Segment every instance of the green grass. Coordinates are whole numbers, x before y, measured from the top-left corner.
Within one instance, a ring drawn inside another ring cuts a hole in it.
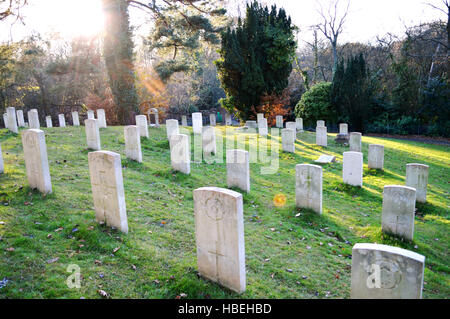
[[[45,129],[53,191],[50,195],[44,196],[28,187],[20,137],[0,129],[0,139],[5,165],[5,173],[0,176],[0,281],[6,277],[9,281],[6,287],[0,288],[0,298],[101,298],[98,289],[106,291],[113,298],[174,298],[183,293],[189,298],[350,298],[351,250],[354,244],[360,242],[381,243],[405,248],[426,256],[424,298],[446,298],[450,297],[449,254],[450,160],[448,147],[421,143],[369,137],[363,137],[364,169],[364,185],[362,189],[342,185],[342,154],[347,148],[336,145],[330,134],[327,148],[316,146],[314,133],[305,132],[298,135],[295,154],[280,153],[280,167],[278,173],[271,175],[260,175],[260,168],[268,164],[251,164],[251,193],[243,194],[247,282],[247,291],[240,296],[197,275],[193,206],[193,189],[206,186],[226,187],[226,164],[209,164],[191,163],[191,176],[172,172],[165,126],[150,129],[150,139],[142,141],[144,163],[140,164],[127,160],[124,155],[123,127],[111,127],[101,130],[102,148],[121,153],[129,228],[129,234],[125,235],[95,222],[88,166],[84,127],[73,127]],[[404,185],[406,164],[415,162],[429,165],[428,203],[417,205],[414,242],[406,242],[381,234],[382,186],[393,184]],[[339,162],[324,166],[323,199],[323,214],[319,216],[307,210],[295,209],[295,164],[311,163],[323,153],[336,155]],[[385,144],[385,171],[367,170],[367,153],[369,143]],[[69,289],[66,284],[69,264],[76,264],[82,269],[81,289]],[[285,207],[275,207],[272,200],[276,194],[284,194],[287,199]]]

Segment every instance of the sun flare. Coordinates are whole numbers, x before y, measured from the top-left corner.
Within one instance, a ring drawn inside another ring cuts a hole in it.
[[[36,9],[38,9],[42,24],[46,24],[50,27],[64,36],[74,37],[79,36],[91,36],[99,34],[103,28],[103,14],[100,0],[46,0],[50,5],[37,4]]]

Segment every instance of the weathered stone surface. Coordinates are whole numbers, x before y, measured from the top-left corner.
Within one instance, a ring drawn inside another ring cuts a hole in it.
[[[210,126],[216,126],[216,114],[212,113],[214,114],[210,114],[209,116],[210,120]]]
[[[147,138],[149,137],[148,124],[146,115],[138,115],[135,117],[136,125],[137,125],[139,129],[139,133],[140,137],[144,137]]]
[[[201,134],[202,132],[203,122],[202,117],[202,113],[198,112],[196,113],[192,113],[192,121],[193,133],[196,134]]]
[[[362,187],[363,183],[363,154],[359,152],[348,152],[343,152],[343,182],[350,185],[354,186],[358,186]]]
[[[120,154],[108,151],[99,151],[95,152],[90,152],[88,156],[91,184],[96,215],[96,221],[100,223],[105,223],[109,226],[114,227],[125,233],[128,233],[128,229],[124,189],[123,184],[122,168]],[[86,120],[89,121],[98,121],[96,120]]]
[[[95,119],[95,114],[93,110],[88,110],[87,113],[88,119]]]
[[[383,196],[382,221],[382,231],[397,236],[402,237],[408,240],[413,240],[414,228],[415,205],[416,199],[416,189],[406,186],[390,185],[384,187]]]
[[[172,168],[177,171],[179,171],[185,174],[190,174],[190,150],[189,139],[188,135],[182,134],[173,134],[169,140],[170,143],[171,161]]]
[[[205,187],[194,190],[194,206],[198,269],[200,275],[232,290],[239,293],[244,293],[246,286],[245,257],[244,225],[243,220],[243,199],[242,195],[231,190],[213,187]]]
[[[324,127],[325,125],[325,121],[321,120],[318,120],[316,126],[319,127]]]
[[[336,139],[335,137],[335,142],[339,144],[345,145],[347,146],[349,142],[349,135],[347,134],[337,134]]]
[[[296,127],[297,131],[303,131],[303,119],[301,118],[296,118]]]
[[[279,128],[283,128],[283,116],[279,115],[277,116],[276,117],[276,127]]]
[[[41,192],[47,194],[52,192],[52,187],[48,161],[47,150],[45,139],[45,135],[42,130],[32,129],[22,131],[22,140],[25,162],[29,185],[32,188],[36,188]]]
[[[75,111],[71,113],[72,115],[72,120],[73,126],[80,126],[79,115],[77,111]]]
[[[357,152],[361,152],[362,150],[361,142],[362,134],[357,132],[353,132],[351,133],[350,134],[349,144],[350,146],[350,151]]]
[[[227,126],[231,126],[232,124],[232,118],[230,114],[226,113],[225,116],[225,125]]]
[[[282,144],[282,150],[286,152],[295,153],[295,142],[296,132],[295,130],[286,128],[281,130]]]
[[[336,161],[336,160],[335,156],[329,155],[320,155],[320,157],[316,160],[315,161],[316,163],[325,164],[331,163]]]
[[[4,173],[4,165],[1,146],[0,144],[0,174]]]
[[[340,123],[342,124],[339,124],[339,134],[344,135],[348,134],[348,124],[344,123]]]
[[[148,111],[149,125],[152,127],[159,127],[159,112],[156,108],[152,108]],[[154,123],[152,123],[152,115],[154,119]]]
[[[368,168],[375,169],[383,169],[384,165],[384,146],[382,145],[375,144],[371,144],[369,145],[368,158]]]
[[[322,167],[316,165],[306,164],[297,164],[296,167],[296,206],[302,208],[312,209],[315,213],[322,214]]]
[[[213,154],[216,154],[216,138],[215,131],[214,127],[210,126],[208,126],[202,128],[202,146],[204,157],[209,157]]]
[[[182,115],[182,126],[188,126],[187,121],[187,116],[186,115]]]
[[[52,123],[52,119],[51,116],[46,116],[46,126],[47,128],[51,128],[53,127]]]
[[[104,109],[97,109],[97,117],[99,128],[106,128],[107,126],[105,111]]]
[[[18,110],[16,111],[18,126],[21,127],[25,127],[25,123],[24,119],[23,110]]]
[[[137,126],[128,126],[124,127],[125,149],[125,153],[127,158],[134,160],[141,163],[142,161],[141,143],[140,138],[139,127]]]
[[[38,113],[37,109],[33,109],[29,111],[28,112],[28,118],[29,128],[32,129],[40,129],[40,125]]]
[[[285,127],[286,125],[286,129],[291,129],[295,131],[293,132],[297,132],[297,127],[296,122],[286,122]]]
[[[64,114],[59,114],[58,117],[59,123],[59,127],[65,127],[66,125],[65,117]]]
[[[320,126],[316,127],[316,143],[317,145],[326,147],[327,145],[327,127],[323,126]]]
[[[7,113],[4,113],[3,115],[3,119],[5,128],[8,128],[8,120]]]
[[[170,141],[171,136],[177,134],[179,134],[179,129],[178,120],[172,119],[168,119],[170,120],[166,120],[166,131],[168,140]]]
[[[391,246],[367,243],[357,243],[352,250],[351,298],[356,299],[422,299],[423,284],[425,261],[425,257],[414,252],[400,248]]]
[[[406,186],[408,186],[416,189],[416,201],[423,203],[426,203],[429,166],[422,164],[413,163],[406,165]]]
[[[101,150],[100,136],[98,124],[98,120],[94,119],[89,119],[85,120],[85,126],[87,143],[88,149],[91,149],[97,151]]]
[[[244,150],[240,150],[235,149],[231,150],[227,150],[226,155],[227,177],[227,183],[228,187],[237,187],[246,192],[250,192],[250,180],[249,157],[249,153]]]
[[[8,107],[7,109],[7,113],[8,129],[12,132],[18,134],[18,126],[16,116],[16,112],[14,107]]]
[[[263,136],[267,136],[268,134],[268,128],[267,119],[263,118],[258,122],[258,131],[259,135]]]

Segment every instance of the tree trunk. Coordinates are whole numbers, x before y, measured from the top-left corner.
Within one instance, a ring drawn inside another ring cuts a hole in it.
[[[134,120],[135,114],[139,112],[137,94],[135,86],[135,80],[133,54],[133,47],[132,36],[129,23],[128,4],[128,0],[102,0],[103,9],[105,16],[105,31],[103,51],[111,89],[114,99],[117,117],[120,124],[125,125],[134,124]]]

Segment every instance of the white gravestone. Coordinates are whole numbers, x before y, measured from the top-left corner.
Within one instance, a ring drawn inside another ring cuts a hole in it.
[[[383,195],[382,218],[382,231],[386,233],[405,238],[408,240],[413,240],[416,194],[416,189],[406,186],[390,185],[388,186],[384,186]]]
[[[47,128],[51,128],[53,127],[52,124],[52,120],[51,116],[46,116],[46,126]]]
[[[66,125],[66,123],[64,114],[60,114],[58,115],[59,123],[59,127],[65,127]]]
[[[107,127],[105,111],[104,109],[98,109],[97,112],[97,118],[99,122],[98,121],[99,127],[100,128],[105,128]]]
[[[4,173],[4,166],[2,154],[1,145],[0,146],[0,174],[3,173]]]
[[[361,143],[362,134],[357,132],[353,132],[351,133],[350,134],[349,143],[350,147],[350,151],[357,152],[361,152],[362,148]]]
[[[384,165],[384,146],[382,145],[375,144],[371,144],[369,145],[368,156],[368,168],[375,169],[383,169]]]
[[[364,243],[357,243],[352,250],[351,291],[351,299],[421,299],[422,295],[425,263],[425,258],[424,256],[408,250],[396,247],[378,244]]]
[[[296,118],[296,127],[297,131],[303,131],[303,119],[301,118]]]
[[[18,124],[19,127],[25,127],[25,123],[24,119],[23,110],[17,110],[16,112]]]
[[[3,119],[5,128],[8,128],[8,120],[7,113],[4,113],[3,115]]]
[[[90,176],[94,205],[96,216],[96,221],[118,229],[124,233],[128,233],[128,228],[126,208],[122,171],[121,158],[119,154],[108,151],[99,151],[95,152],[90,152],[88,156]]]
[[[144,137],[148,138],[149,136],[148,128],[148,124],[146,115],[138,115],[135,117],[136,125],[138,126],[139,130],[140,137]]]
[[[216,140],[215,131],[214,127],[210,126],[208,126],[202,128],[202,146],[204,157],[210,157],[213,153],[215,156],[216,152]]]
[[[325,121],[321,120],[318,120],[316,126],[317,127],[324,127],[325,125]]]
[[[190,150],[189,139],[188,135],[182,134],[173,134],[169,140],[170,146],[171,161],[171,165],[174,170],[179,171],[185,174],[190,174]]]
[[[73,126],[80,126],[79,116],[78,112],[75,111],[71,113],[72,115],[72,120]]]
[[[202,119],[202,113],[196,112],[198,113],[192,113],[192,121],[193,133],[196,134],[201,134],[202,132],[202,128],[203,124]]]
[[[258,132],[260,136],[267,136],[268,134],[268,127],[267,120],[266,118],[262,118],[259,122],[258,120]]]
[[[100,136],[98,124],[98,120],[94,119],[89,119],[85,120],[85,125],[87,144],[88,149],[94,150],[97,151],[101,150]]]
[[[225,125],[227,126],[231,126],[232,124],[232,119],[230,114],[226,113],[225,116]]]
[[[249,157],[249,153],[244,150],[231,149],[233,150],[227,150],[226,155],[227,179],[227,187],[236,187],[246,192],[250,192],[250,180]]]
[[[95,119],[95,114],[93,110],[89,110],[88,109],[87,114],[88,119]]]
[[[16,116],[16,112],[14,107],[8,107],[7,109],[7,113],[8,129],[12,132],[18,134],[18,128]]]
[[[38,112],[37,109],[33,109],[29,111],[28,112],[28,118],[29,128],[32,129],[40,129],[40,125]]]
[[[187,116],[186,115],[182,115],[182,126],[188,126],[187,121]]]
[[[258,124],[263,118],[264,120],[264,114],[262,113],[257,113],[257,120]]]
[[[349,185],[362,187],[363,183],[363,154],[359,152],[343,152],[343,182]]]
[[[296,207],[311,209],[318,214],[322,214],[322,175],[323,177],[322,167],[317,165],[305,164],[297,164],[296,167],[296,186],[295,190],[296,196]]]
[[[285,127],[286,125],[286,129],[291,129],[295,131],[293,132],[297,132],[297,127],[296,122],[286,122]]]
[[[283,116],[279,115],[277,116],[276,117],[276,127],[279,128],[283,128]]]
[[[426,203],[427,192],[428,176],[429,166],[427,165],[414,163],[412,164],[406,164],[406,186],[412,187],[416,189],[416,201],[423,203]]]
[[[282,144],[282,150],[286,152],[295,153],[295,140],[296,132],[295,130],[286,128],[281,130]]]
[[[248,122],[247,120],[245,126],[248,128],[256,129],[258,125],[257,122],[258,121],[254,121],[250,120]]]
[[[323,126],[320,126],[316,127],[316,143],[317,145],[326,147],[327,145],[327,127]]]
[[[216,114],[211,114],[209,115],[210,121],[210,126],[216,126]]]
[[[230,289],[238,293],[244,293],[246,286],[245,255],[244,227],[243,216],[243,198],[240,193],[227,189],[212,187],[205,187],[194,190],[194,207],[198,270],[200,275],[206,278]]]
[[[45,139],[45,135],[42,130],[30,129],[22,132],[22,140],[25,162],[29,185],[32,189],[36,188],[41,192],[47,194],[52,192],[52,187],[48,161],[47,150]]]
[[[133,160],[138,162],[141,163],[142,161],[141,143],[140,138],[139,127],[137,126],[126,126],[124,128],[125,150],[126,157]]]
[[[170,141],[171,136],[177,134],[179,134],[179,129],[178,120],[172,119],[168,119],[170,120],[166,120],[166,131],[168,140]]]
[[[341,123],[339,126],[339,134],[343,135],[347,135],[348,133],[348,124],[344,123]]]

